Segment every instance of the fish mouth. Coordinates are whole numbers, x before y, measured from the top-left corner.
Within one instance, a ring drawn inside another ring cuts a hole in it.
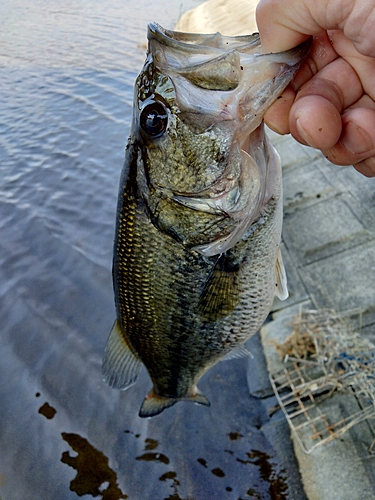
[[[248,80],[252,85],[268,79],[278,77],[285,72],[285,79],[289,81],[288,69],[292,70],[293,76],[308,53],[311,47],[312,40],[309,39],[298,46],[288,51],[277,53],[263,53],[260,41],[259,33],[235,36],[223,36],[218,32],[214,34],[202,34],[179,32],[165,29],[156,23],[149,23],[148,28],[149,52],[153,55],[156,65],[161,68],[175,71],[186,78],[199,87],[214,90],[234,90],[242,80]],[[277,70],[273,67],[265,72],[265,66],[277,65]],[[262,65],[262,71],[258,71],[258,65]]]
[[[232,143],[225,160],[220,162],[222,169],[217,168],[217,177],[197,192],[180,192],[170,187],[174,201],[191,209],[232,218],[237,228],[229,234],[193,248],[205,256],[212,256],[228,250],[242,238],[256,218],[261,208],[268,199],[277,175],[269,171],[271,162],[263,157],[269,153],[262,125],[264,113],[283,91],[296,73],[311,47],[311,39],[288,51],[280,53],[263,53],[258,33],[231,37],[219,34],[204,34],[186,33],[167,30],[152,22],[148,27],[149,51],[155,65],[173,81],[178,108],[184,114],[193,116],[195,121],[203,123],[203,133],[216,132],[220,135],[223,130],[229,130]],[[278,165],[278,159],[274,155],[271,160]],[[205,123],[214,124],[206,128]]]

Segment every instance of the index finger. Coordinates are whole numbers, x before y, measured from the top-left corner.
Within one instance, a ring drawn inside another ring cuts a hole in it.
[[[321,25],[315,20],[304,0],[261,0],[258,5],[256,11],[256,19],[264,52],[279,52],[291,49],[304,41],[311,35],[319,34],[323,29]]]

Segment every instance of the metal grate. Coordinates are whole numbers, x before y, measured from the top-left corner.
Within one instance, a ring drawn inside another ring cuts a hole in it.
[[[295,361],[290,365],[279,372],[270,376],[272,386],[279,403],[296,438],[304,452],[309,453],[316,447],[339,437],[354,425],[366,419],[375,417],[375,408],[371,402],[364,408],[346,418],[336,420],[334,415],[322,411],[321,402],[331,396],[333,391],[324,374],[316,378],[311,378],[311,373],[316,376],[316,366],[310,366],[305,362],[302,367],[300,362]]]
[[[300,350],[302,340],[314,348],[314,353],[299,357],[285,355],[285,367],[280,371],[270,375],[270,381],[281,408],[297,440],[305,453],[309,453],[317,447],[339,437],[352,427],[362,421],[375,417],[375,365],[374,346],[342,322],[342,315],[334,316],[330,310],[329,328],[327,329],[327,316],[321,311],[306,311],[298,315],[294,322],[294,331],[284,344],[275,346],[278,351],[287,348],[295,353],[297,343]],[[335,391],[344,391],[355,396],[359,404],[359,410],[344,418],[340,411],[336,416],[331,404],[329,408],[324,403]],[[370,446],[369,451],[375,446],[375,438]],[[321,324],[317,317],[325,319]],[[333,315],[336,322],[331,321]]]

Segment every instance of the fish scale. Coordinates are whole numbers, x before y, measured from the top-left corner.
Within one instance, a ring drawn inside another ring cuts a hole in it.
[[[230,37],[181,34],[165,30],[157,25],[149,25],[149,50],[145,66],[136,83],[132,128],[120,183],[114,251],[113,276],[117,317],[108,340],[103,363],[104,377],[113,388],[126,389],[136,381],[141,364],[145,365],[153,384],[140,409],[140,417],[153,417],[178,401],[189,401],[208,406],[210,401],[198,390],[197,383],[207,370],[220,360],[249,354],[243,344],[260,328],[271,307],[275,293],[281,298],[287,298],[286,280],[280,252],[282,216],[282,192],[280,160],[264,133],[261,116],[291,79],[309,48],[307,44],[282,54],[261,54],[257,36]]]

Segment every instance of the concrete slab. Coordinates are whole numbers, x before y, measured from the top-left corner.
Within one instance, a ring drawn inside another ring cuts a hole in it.
[[[318,164],[318,167],[327,178],[327,180],[339,190],[344,191],[348,191],[353,194],[372,215],[374,214],[375,204],[375,178],[367,178],[350,166],[344,167],[340,167],[330,164],[326,161],[323,161]]]
[[[330,256],[348,248],[373,239],[373,235],[362,221],[361,214],[361,208],[358,204],[357,200],[348,193],[328,198],[312,205],[302,206],[292,212],[289,210],[285,211],[283,228],[284,240],[295,261],[305,264]]]
[[[300,144],[295,141],[289,136],[280,136],[267,128],[267,134],[276,148],[281,158],[282,164],[285,167],[296,165],[311,164],[315,159],[324,158],[320,152],[312,148]]]
[[[286,421],[279,411],[278,413],[273,416],[269,422],[262,426],[262,430],[267,438],[272,442],[274,448],[281,460],[285,465],[285,474],[288,479],[288,498],[291,500],[307,500],[306,492],[304,491],[299,474],[299,464],[294,452],[294,446],[290,438],[290,433],[288,425]],[[278,498],[277,493],[274,495],[269,498]]]
[[[299,269],[302,280],[311,297],[312,295],[318,307],[329,307],[342,311],[359,308],[363,311],[363,327],[375,323],[375,240],[346,250],[321,260],[313,262]]]
[[[293,208],[303,204],[315,204],[318,200],[322,200],[328,197],[331,197],[339,192],[334,185],[327,182],[327,179],[324,175],[318,168],[319,163],[321,160],[319,159],[304,165],[297,164],[292,167],[283,167],[284,191],[284,209],[288,212]]]
[[[356,449],[352,434],[349,430],[343,437],[314,449],[310,455],[305,454],[292,435],[294,448],[299,465],[305,490],[309,500],[374,500],[375,496],[374,486],[363,463],[356,454],[351,453]],[[339,419],[341,415],[340,408],[331,402],[329,412],[334,419]]]

